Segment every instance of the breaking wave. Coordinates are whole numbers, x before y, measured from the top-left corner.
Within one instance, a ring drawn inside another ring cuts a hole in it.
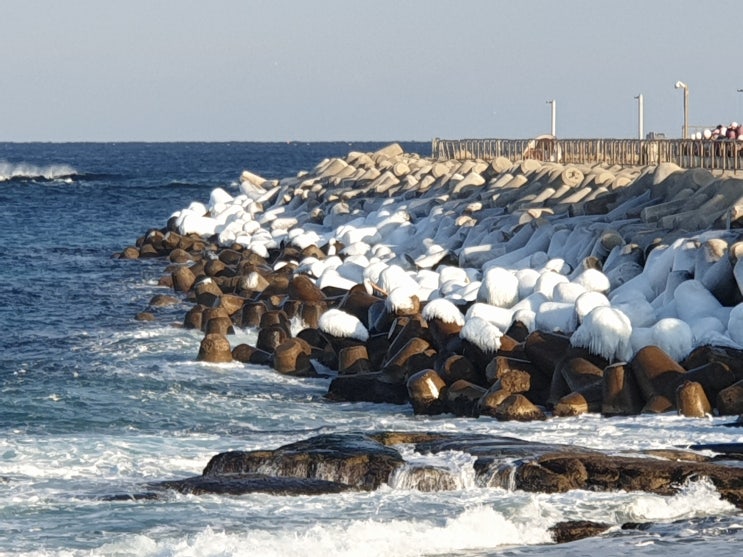
[[[71,166],[66,164],[53,164],[44,166],[40,166],[28,163],[13,163],[0,161],[0,182],[42,181],[61,181],[72,180],[78,176],[78,171]]]

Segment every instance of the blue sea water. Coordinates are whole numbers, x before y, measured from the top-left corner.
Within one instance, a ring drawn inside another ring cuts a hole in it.
[[[154,500],[112,500],[107,496],[143,492],[147,483],[198,475],[212,455],[224,450],[270,448],[319,433],[376,430],[436,430],[506,434],[538,441],[566,442],[612,450],[682,446],[699,442],[742,442],[740,429],[722,427],[723,419],[693,420],[672,416],[603,419],[595,416],[521,424],[501,424],[496,421],[414,416],[407,406],[330,403],[323,398],[329,380],[287,378],[257,365],[196,363],[200,334],[177,327],[189,305],[148,309],[152,295],[169,292],[156,284],[166,265],[162,260],[124,261],[111,257],[151,228],[161,228],[172,213],[195,201],[206,201],[213,187],[233,188],[244,168],[267,178],[282,178],[313,167],[324,158],[380,148],[379,143],[341,143],[0,144],[0,527],[0,555],[563,555],[567,547],[551,545],[547,528],[562,519],[600,520],[617,526],[608,536],[569,544],[572,554],[735,555],[743,536],[743,518],[704,481],[688,485],[674,498],[634,493],[536,495],[474,485],[471,458],[457,453],[437,456],[436,464],[458,471],[461,486],[452,492],[420,493],[406,489],[403,480],[372,493],[287,497],[266,495],[200,496],[173,494]],[[627,521],[653,523],[646,530],[622,531],[617,525]],[[429,143],[402,144],[409,151],[430,154]],[[149,309],[157,316],[153,323],[134,320],[136,313]],[[235,342],[254,342],[255,330],[238,331]],[[430,455],[407,454],[411,460],[432,459]]]

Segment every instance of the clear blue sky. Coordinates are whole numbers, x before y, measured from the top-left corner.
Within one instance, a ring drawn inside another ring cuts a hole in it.
[[[544,0],[361,0],[126,0],[3,0],[0,39],[0,141],[248,140],[255,141],[316,140],[429,140],[434,137],[529,137],[550,131],[550,99],[557,99],[557,130],[560,137],[637,136],[637,94],[644,94],[645,130],[680,136],[683,119],[683,94],[672,86],[680,79],[689,85],[690,125],[714,125],[743,119],[743,61],[743,0]]]

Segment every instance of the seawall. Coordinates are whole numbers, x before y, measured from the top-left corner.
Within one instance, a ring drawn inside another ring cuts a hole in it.
[[[741,209],[743,180],[698,169],[684,170],[670,163],[637,167],[564,164],[531,160],[435,160],[405,153],[396,143],[375,153],[353,152],[342,158],[327,159],[297,176],[271,181],[245,171],[238,191],[214,190],[208,203],[195,202],[172,217],[165,228],[151,231],[122,254],[128,258],[169,255],[175,266],[167,282],[196,303],[183,324],[204,330],[200,360],[265,362],[283,373],[316,374],[316,361],[340,374],[329,395],[335,398],[413,402],[416,411],[452,411],[465,414],[517,412],[510,397],[526,392],[537,407],[564,408],[564,413],[662,411],[693,407],[684,414],[739,413],[742,391],[722,392],[743,379],[739,350],[743,344]],[[231,325],[260,327],[257,346],[231,348],[227,336]],[[705,386],[706,406],[692,386],[676,395],[686,380]],[[712,365],[711,369],[686,376],[686,371]],[[521,416],[539,417],[539,408]]]

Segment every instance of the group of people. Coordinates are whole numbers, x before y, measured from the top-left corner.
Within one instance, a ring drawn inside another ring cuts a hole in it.
[[[713,129],[706,129],[702,132],[696,132],[692,138],[695,139],[703,139],[715,141],[718,140],[739,140],[743,141],[743,127],[739,123],[735,121],[726,126],[719,124]]]

